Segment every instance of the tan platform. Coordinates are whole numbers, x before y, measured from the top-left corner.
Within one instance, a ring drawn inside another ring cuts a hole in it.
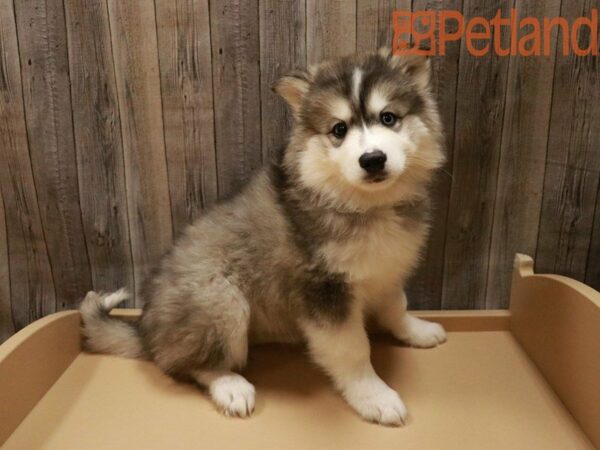
[[[401,394],[411,413],[409,424],[403,428],[387,428],[361,421],[334,391],[325,376],[311,364],[301,348],[268,346],[252,349],[247,376],[257,387],[257,410],[249,420],[223,418],[198,388],[173,382],[148,362],[80,353],[78,312],[70,311],[49,316],[25,328],[0,347],[0,441],[5,449],[302,449],[588,449],[600,445],[600,293],[576,281],[553,275],[534,275],[529,257],[517,256],[510,311],[434,312],[419,315],[444,324],[449,331],[448,342],[439,348],[424,350],[403,347],[384,337],[374,338],[372,359],[378,373]],[[117,314],[130,315],[138,313],[124,311]]]

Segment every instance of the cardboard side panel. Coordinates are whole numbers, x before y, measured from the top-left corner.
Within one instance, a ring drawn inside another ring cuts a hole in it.
[[[600,448],[600,344],[600,293],[582,283],[565,277],[553,275],[537,275],[533,273],[533,259],[524,255],[516,255],[511,296],[511,327],[513,334],[536,365],[595,446]]]
[[[13,336],[0,347],[0,446],[4,442],[62,374],[80,352],[79,311],[66,311],[48,316],[31,324]]]

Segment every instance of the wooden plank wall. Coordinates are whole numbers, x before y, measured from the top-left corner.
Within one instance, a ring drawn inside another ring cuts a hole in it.
[[[45,314],[75,306],[88,289],[109,290],[128,285],[136,293],[145,274],[183,228],[214,203],[237,192],[254,170],[272,159],[284,143],[292,118],[270,87],[279,76],[329,57],[391,45],[393,10],[459,10],[466,16],[493,17],[499,8],[505,16],[513,6],[521,17],[567,17],[570,21],[600,7],[600,0],[353,0],[141,0],[133,2],[109,0],[0,0],[0,340]],[[436,205],[431,239],[423,263],[408,288],[413,309],[501,308],[507,305],[513,253],[520,251],[536,257],[537,270],[567,274],[600,289],[600,59],[562,54],[563,33],[553,29],[548,57],[475,57],[468,52],[464,40],[450,43],[445,57],[433,57],[432,89],[438,99],[446,133],[447,166],[439,173],[432,189]],[[589,42],[589,33],[579,33],[578,42],[584,48]]]

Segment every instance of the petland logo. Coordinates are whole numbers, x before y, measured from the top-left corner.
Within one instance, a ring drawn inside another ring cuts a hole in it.
[[[516,55],[529,56],[550,56],[552,33],[554,29],[560,29],[562,38],[558,44],[565,56],[572,52],[578,56],[598,55],[598,9],[592,9],[589,17],[579,17],[570,24],[564,17],[545,18],[525,17],[519,20],[516,9],[510,9],[510,17],[503,18],[500,9],[491,21],[483,17],[474,17],[468,20],[459,12],[451,10],[433,11],[394,11],[393,16],[394,33],[393,48],[394,54],[445,55],[447,43],[464,38],[467,50],[474,56],[486,56],[490,51],[500,56]],[[508,46],[503,47],[505,32],[510,34]],[[412,45],[409,41],[412,35]]]

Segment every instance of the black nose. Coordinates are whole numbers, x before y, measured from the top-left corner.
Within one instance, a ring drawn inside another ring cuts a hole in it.
[[[387,157],[385,153],[380,150],[376,150],[374,151],[362,154],[359,159],[359,164],[363,169],[369,173],[376,173],[382,171],[384,168]]]

